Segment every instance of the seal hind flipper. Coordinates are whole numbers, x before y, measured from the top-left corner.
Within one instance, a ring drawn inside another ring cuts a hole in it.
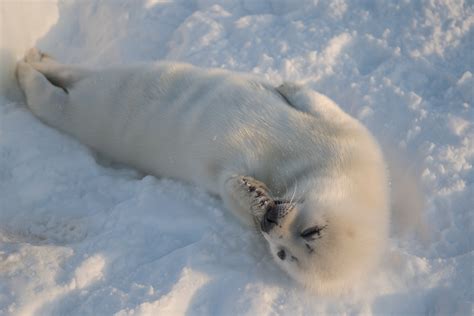
[[[72,88],[72,85],[87,75],[91,71],[78,66],[64,65],[56,61],[52,56],[41,51],[35,48],[31,48],[26,54],[24,61],[31,65],[34,69],[43,74],[50,83],[55,86],[61,88],[64,92],[68,93],[68,89]]]

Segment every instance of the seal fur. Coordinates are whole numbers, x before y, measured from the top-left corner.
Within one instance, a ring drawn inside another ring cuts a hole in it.
[[[147,173],[181,180],[201,186],[222,198],[226,207],[245,223],[256,226],[262,233],[277,264],[292,277],[304,285],[321,292],[338,292],[347,288],[377,263],[384,248],[388,233],[389,201],[384,160],[378,145],[367,129],[323,95],[305,87],[290,83],[275,87],[263,79],[218,69],[204,69],[181,63],[159,63],[100,69],[89,69],[60,63],[36,49],[31,49],[17,66],[17,77],[31,111],[43,122],[73,136],[95,150],[119,162],[128,164]]]

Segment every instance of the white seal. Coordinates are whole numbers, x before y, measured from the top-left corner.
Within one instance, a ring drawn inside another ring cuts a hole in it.
[[[262,233],[277,264],[292,277],[307,286],[322,292],[338,291],[346,288],[376,263],[382,252],[388,235],[389,201],[385,166],[380,148],[365,127],[344,112],[330,99],[305,87],[286,83],[276,88],[262,79],[218,69],[202,69],[187,64],[161,63],[96,70],[61,64],[35,49],[31,49],[17,67],[17,76],[31,111],[45,123],[69,134],[106,156],[151,174],[183,180],[203,187],[222,198],[227,208],[248,224],[256,225]]]

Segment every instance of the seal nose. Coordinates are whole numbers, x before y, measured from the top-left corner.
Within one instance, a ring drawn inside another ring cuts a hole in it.
[[[261,224],[261,228],[263,232],[267,232],[268,233],[274,226],[278,224],[278,211],[277,207],[271,207],[265,214],[262,220]]]

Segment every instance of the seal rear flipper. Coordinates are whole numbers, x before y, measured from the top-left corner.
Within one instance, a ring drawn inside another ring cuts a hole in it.
[[[66,92],[71,89],[74,84],[79,81],[87,75],[90,71],[86,69],[76,66],[65,65],[58,63],[54,62],[34,62],[30,65],[45,76],[51,84],[62,89]]]
[[[44,122],[50,125],[61,129],[61,128],[65,123],[67,115],[64,113],[67,107],[68,99],[68,95],[61,89],[53,85],[39,72],[28,63],[24,61],[20,61],[17,65],[16,74],[19,84],[25,95],[28,106],[34,114],[40,118]]]
[[[55,60],[52,56],[41,51],[36,48],[30,48],[25,55],[24,62],[30,64],[34,69],[43,74],[50,83],[55,86],[61,88],[64,92],[68,93],[68,89],[72,88],[72,85],[86,76],[91,71],[81,67],[61,64]]]

